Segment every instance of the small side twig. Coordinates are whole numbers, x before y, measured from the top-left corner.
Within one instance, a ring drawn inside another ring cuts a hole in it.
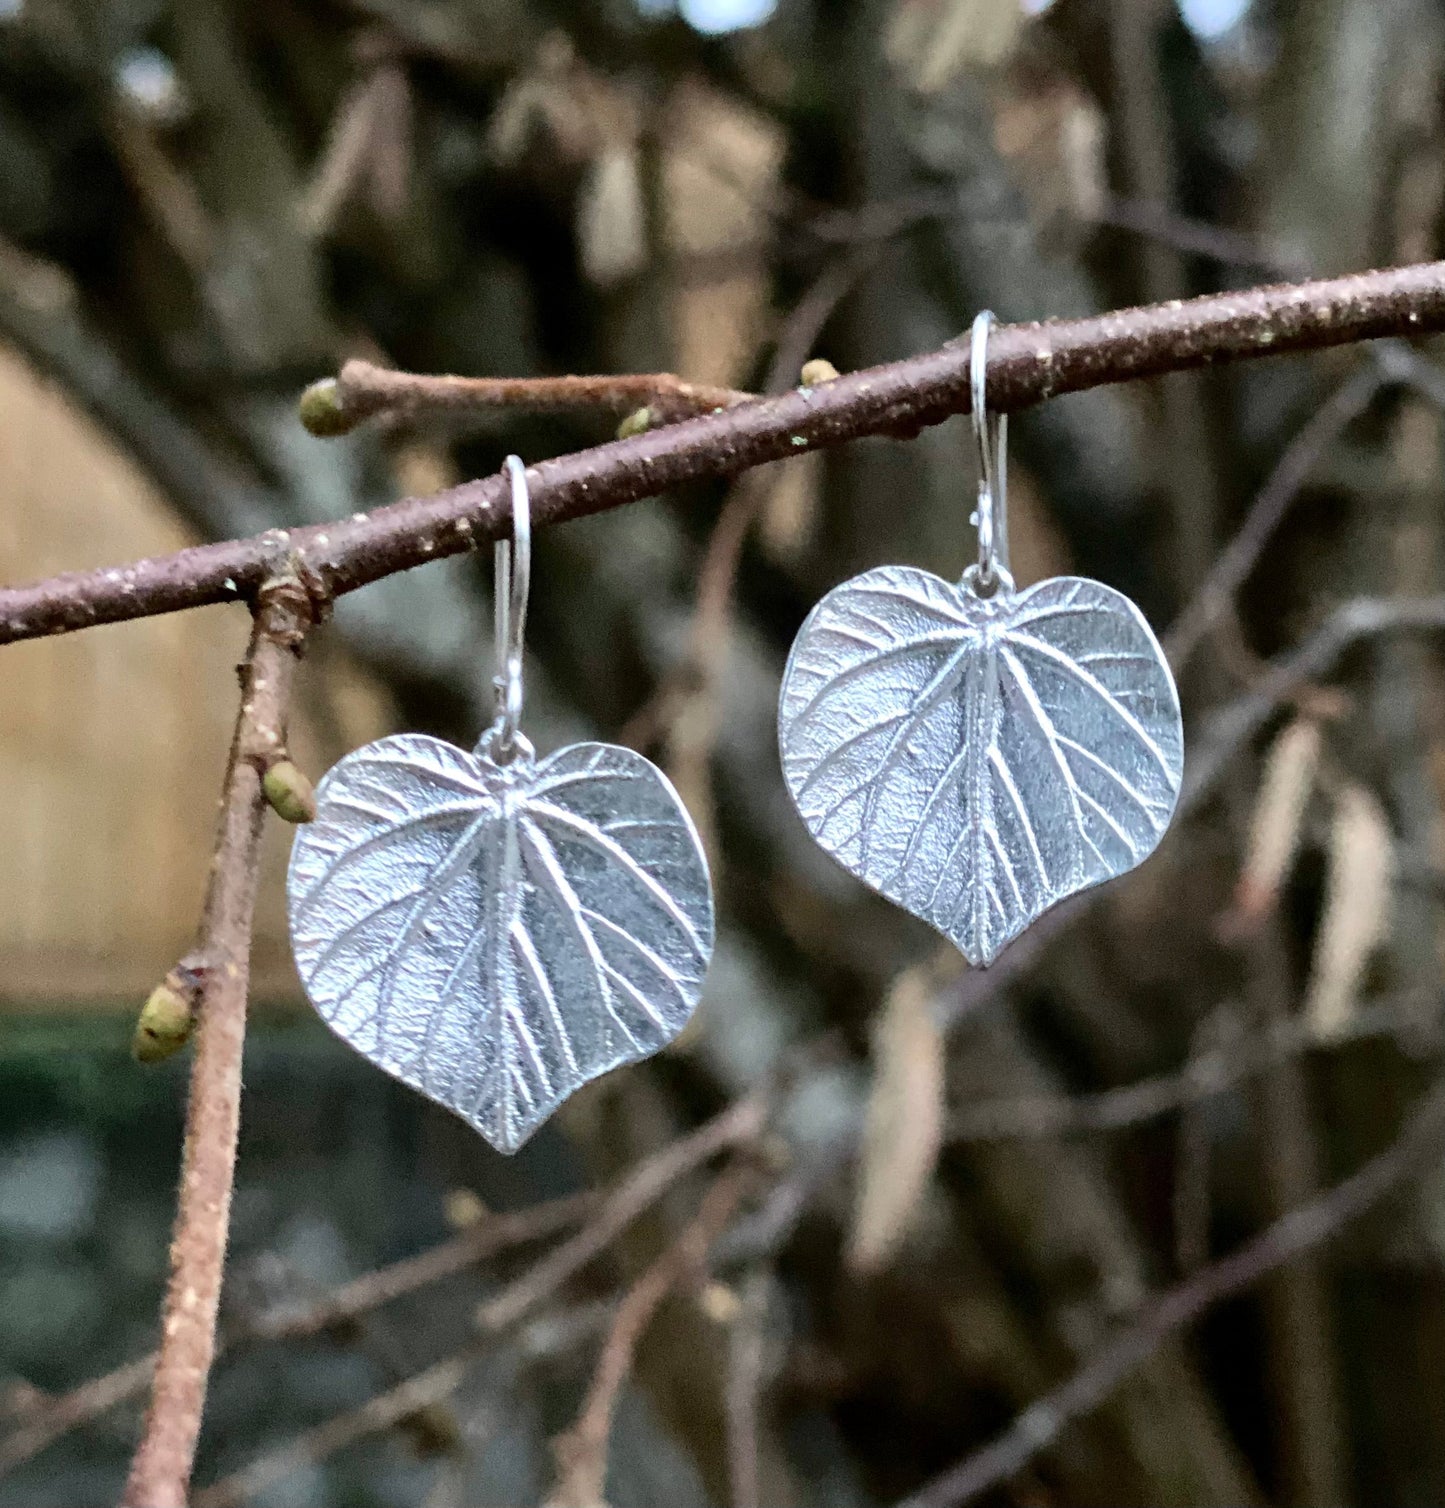
[[[730,1335],[725,1404],[731,1508],[761,1508],[760,1479],[759,1418],[766,1348],[765,1326],[770,1282],[765,1268],[754,1269],[745,1283]]]
[[[596,1370],[575,1424],[553,1442],[559,1475],[547,1508],[596,1508],[604,1502],[608,1446],[616,1402],[643,1332],[663,1300],[675,1287],[704,1269],[708,1252],[726,1225],[753,1178],[753,1170],[744,1164],[724,1171],[708,1189],[693,1220],[655,1263],[648,1268],[624,1296],[601,1350]]]
[[[1007,1482],[1058,1439],[1067,1426],[1097,1409],[1128,1376],[1178,1333],[1218,1303],[1241,1292],[1337,1235],[1411,1177],[1445,1137],[1445,1079],[1441,1079],[1425,1096],[1395,1141],[1356,1172],[1317,1198],[1275,1220],[1249,1243],[1165,1292],[1102,1346],[1061,1386],[1026,1408],[1001,1435],[893,1508],[959,1508]]]
[[[151,1401],[123,1498],[124,1508],[185,1508],[216,1335],[216,1324],[228,1230],[237,1138],[252,925],[258,880],[259,843],[266,803],[262,788],[263,766],[282,747],[294,667],[314,610],[307,589],[293,576],[273,577],[258,593],[251,642],[243,669],[240,705],[224,783],[219,828],[203,917],[200,953],[205,963],[185,1131],[179,1200]]]
[[[1162,643],[1176,675],[1222,615],[1230,610],[1235,596],[1320,459],[1356,417],[1363,413],[1387,378],[1379,363],[1367,361],[1360,364],[1316,411],[1290,441],[1227,547],[1219,554],[1192,599],[1172,625]]]
[[[508,1327],[550,1295],[602,1251],[625,1229],[683,1176],[721,1152],[753,1142],[760,1136],[767,1122],[768,1104],[761,1094],[740,1100],[691,1135],[681,1138],[642,1164],[606,1199],[590,1223],[478,1310],[477,1325],[484,1334],[494,1334]]]
[[[463,1382],[467,1371],[495,1342],[495,1337],[552,1296],[563,1283],[608,1245],[621,1231],[687,1173],[727,1149],[744,1146],[759,1136],[766,1122],[766,1103],[760,1096],[739,1101],[693,1133],[674,1142],[635,1168],[604,1202],[590,1223],[482,1306],[474,1319],[479,1338],[453,1355],[347,1413],[321,1424],[198,1493],[191,1508],[229,1508],[304,1464],[324,1458],[362,1436],[388,1428],[421,1409],[444,1400]],[[328,1315],[336,1313],[335,1302],[327,1307]],[[412,1260],[425,1263],[432,1253]],[[373,1290],[385,1286],[372,1281]]]
[[[277,1307],[222,1338],[215,1354],[247,1340],[279,1341],[316,1334],[450,1275],[498,1251],[550,1235],[592,1211],[591,1222],[484,1305],[477,1323],[494,1334],[522,1317],[606,1247],[625,1227],[690,1171],[729,1148],[745,1144],[760,1134],[766,1120],[766,1104],[758,1097],[734,1103],[713,1120],[641,1162],[605,1197],[583,1194],[499,1216],[428,1251],[357,1278],[314,1305]],[[62,1396],[0,1443],[0,1474],[22,1464],[63,1434],[140,1393],[152,1375],[158,1354],[137,1359]]]
[[[0,1445],[0,1475],[19,1466],[69,1431],[101,1415],[142,1393],[153,1377],[156,1355],[149,1353],[88,1381],[43,1403]]]
[[[308,429],[320,436],[341,436],[372,418],[411,419],[504,410],[538,412],[581,412],[598,410],[621,416],[646,408],[652,425],[723,410],[750,399],[754,395],[734,389],[687,382],[672,373],[503,378],[416,374],[384,368],[356,358],[345,363],[337,376],[312,384],[301,397],[300,416]]]
[[[1175,817],[1195,811],[1217,787],[1231,761],[1272,716],[1306,686],[1331,672],[1347,651],[1362,642],[1399,633],[1445,631],[1445,595],[1413,598],[1360,598],[1341,604],[1302,644],[1271,661],[1262,676],[1248,692],[1213,715],[1204,734],[1195,741]]]
[[[426,1416],[444,1404],[465,1382],[469,1371],[486,1352],[484,1343],[473,1342],[350,1409],[307,1429],[195,1493],[191,1508],[233,1508],[302,1468],[320,1463],[358,1440]],[[539,1318],[535,1325],[518,1337],[518,1356],[524,1366],[565,1354],[603,1328],[610,1306],[602,1300]]]
[[[454,1237],[418,1255],[365,1274],[345,1284],[311,1304],[276,1306],[243,1327],[241,1334],[246,1340],[271,1341],[301,1338],[342,1326],[396,1299],[454,1275],[503,1250],[549,1237],[575,1224],[595,1207],[596,1196],[585,1192],[482,1220]]]
[[[1436,992],[1405,991],[1401,996],[1356,1009],[1344,1029],[1325,1037],[1304,1015],[1290,1015],[1238,1041],[1218,1044],[1195,1052],[1180,1069],[1089,1095],[980,1102],[957,1112],[950,1122],[946,1139],[952,1143],[1084,1135],[1133,1129],[1171,1113],[1186,1110],[1267,1071],[1286,1060],[1316,1050],[1334,1051],[1348,1042],[1402,1033],[1419,1020],[1422,1006],[1438,998]]]
[[[191,1508],[234,1508],[302,1467],[324,1459],[364,1436],[385,1430],[444,1402],[459,1388],[481,1353],[474,1343],[347,1412],[332,1417],[196,1493]]]
[[[238,1325],[224,1327],[213,1360],[246,1342],[276,1342],[310,1336],[339,1328],[392,1301],[461,1272],[494,1254],[556,1234],[586,1215],[595,1204],[595,1195],[580,1193],[486,1219],[430,1249],[359,1276],[310,1304],[279,1304]],[[60,1436],[140,1394],[153,1376],[157,1353],[150,1353],[85,1383],[46,1404],[0,1443],[0,1477],[48,1447]]]

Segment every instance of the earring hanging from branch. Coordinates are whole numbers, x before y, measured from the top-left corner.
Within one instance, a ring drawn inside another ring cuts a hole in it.
[[[970,367],[973,427],[980,460],[976,513],[978,560],[955,586],[920,568],[878,567],[834,589],[815,607],[792,645],[780,694],[779,735],[785,779],[803,820],[818,843],[867,884],[932,925],[978,966],[990,964],[1008,943],[1059,900],[1135,868],[1155,849],[1173,812],[1182,780],[1182,731],[1177,691],[1157,640],[1135,603],[1104,584],[1077,577],[1053,578],[1019,592],[1008,569],[1006,415],[989,413],[986,394],[987,342],[994,316],[984,310],[973,325]]]
[[[539,761],[522,730],[524,632],[530,585],[530,512],[526,471],[518,457],[507,458],[513,534],[495,546],[496,716],[472,753],[419,733],[385,737],[342,758],[317,787],[317,818],[295,841],[288,877],[292,942],[307,995],[334,1031],[383,1069],[462,1117],[500,1150],[513,1153],[570,1093],[605,1071],[655,1053],[681,1031],[696,1005],[714,941],[711,885],[698,834],[663,772],[632,750],[601,743],[571,745]]]

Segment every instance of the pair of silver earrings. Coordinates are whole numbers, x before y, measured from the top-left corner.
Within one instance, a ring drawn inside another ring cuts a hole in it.
[[[665,775],[638,753],[602,742],[571,745],[539,761],[521,731],[523,638],[530,577],[530,519],[524,466],[508,457],[514,538],[496,545],[496,717],[472,753],[423,734],[386,737],[343,757],[318,786],[316,820],[297,835],[288,876],[292,941],[305,991],[330,1027],[377,1065],[461,1116],[501,1151],[514,1152],[573,1090],[610,1069],[654,1054],[682,1031],[697,1003],[714,942],[714,898],[697,830]],[[989,417],[984,397],[989,313],[975,320],[971,363],[973,422],[980,453],[977,560],[957,586],[912,567],[878,567],[835,588],[813,610],[795,640],[781,685],[778,734],[786,784],[811,835],[860,880],[932,925],[980,967],[1057,901],[1134,868],[1158,845],[1179,796],[1183,747],[1178,695],[1158,643],[1135,603],[1102,583],[1063,576],[1017,592],[1007,566],[1006,416]]]

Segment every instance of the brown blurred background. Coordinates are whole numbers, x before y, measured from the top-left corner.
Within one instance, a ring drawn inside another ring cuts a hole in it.
[[[656,370],[757,391],[793,386],[809,356],[849,369],[937,347],[989,305],[1007,322],[1438,256],[1445,208],[1445,11],[1436,0],[119,0],[0,0],[0,577],[11,582],[333,516],[607,439],[617,420],[501,412],[315,440],[296,421],[299,389],[354,355],[407,369],[497,376]],[[349,1055],[301,1003],[284,933],[285,832],[269,835],[226,1324],[427,1247],[476,1214],[606,1181],[757,1082],[799,1042],[815,1047],[785,1120],[786,1158],[755,1230],[652,1326],[616,1421],[613,1508],[745,1506],[728,1485],[727,1381],[753,1338],[764,1505],[889,1505],[974,1448],[1101,1346],[1132,1312],[1386,1147],[1438,1056],[1445,885],[1445,686],[1428,636],[1370,639],[1282,707],[1159,852],[999,990],[960,1014],[931,933],[852,883],[807,841],[782,788],[775,749],[775,688],[790,638],[818,595],[855,569],[903,560],[956,576],[969,558],[973,454],[962,422],[902,442],[868,441],[545,532],[536,547],[527,727],[540,749],[582,734],[635,741],[668,767],[708,839],[719,900],[720,947],[698,1020],[672,1052],[588,1089],[513,1163]],[[242,609],[215,608],[0,650],[0,1445],[59,1394],[152,1344],[178,1156],[185,1061],[143,1069],[125,1052],[137,1004],[192,942],[247,624]],[[1346,598],[1431,598],[1445,589],[1444,385],[1430,348],[1337,351],[1066,398],[1013,426],[1011,521],[1016,576],[1089,573],[1132,593],[1161,632],[1186,607],[1283,455],[1300,462],[1280,528],[1181,678],[1191,750]],[[1445,1169],[1434,1165],[1395,1199],[1166,1347],[990,1503],[1431,1506],[1445,1501]],[[552,1480],[548,1441],[575,1414],[609,1304],[690,1212],[665,1207],[537,1324],[472,1367],[439,1415],[309,1456],[237,1500],[282,1507],[530,1508]],[[381,731],[422,727],[470,744],[489,713],[490,561],[443,561],[348,597],[305,662],[293,729],[297,760],[312,773]],[[502,1267],[430,1288],[348,1333],[239,1350],[218,1368],[197,1480],[208,1484],[450,1353]],[[0,1473],[0,1506],[112,1502],[139,1419],[131,1400]],[[1109,1095],[1147,1079],[1176,1087],[1146,1114]],[[1222,1084],[1189,1073],[1201,1059],[1230,1066]]]

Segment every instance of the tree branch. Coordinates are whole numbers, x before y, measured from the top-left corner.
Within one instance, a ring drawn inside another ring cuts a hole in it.
[[[277,1342],[338,1330],[376,1308],[459,1273],[500,1252],[554,1235],[585,1216],[597,1200],[591,1193],[581,1193],[489,1217],[428,1250],[363,1274],[331,1291],[313,1303],[281,1302],[238,1324],[223,1325],[212,1362],[242,1343]],[[0,1477],[40,1452],[66,1432],[141,1393],[152,1378],[157,1356],[151,1352],[56,1397],[0,1443]]]
[[[1400,1034],[1440,1000],[1438,992],[1414,990],[1392,999],[1358,1007],[1342,1027],[1326,1035],[1304,1015],[1289,1015],[1244,1038],[1197,1050],[1179,1069],[1088,1095],[988,1101],[966,1105],[951,1118],[945,1136],[950,1143],[995,1141],[1087,1135],[1135,1128],[1220,1094],[1287,1061],[1314,1051],[1331,1051],[1363,1039]]]
[[[690,383],[670,373],[506,378],[416,374],[384,368],[362,360],[350,360],[334,379],[324,379],[308,388],[301,399],[301,419],[314,434],[329,436],[345,434],[372,417],[416,418],[504,410],[542,412],[605,411],[624,416],[645,405],[657,425],[726,408],[748,401],[753,395],[734,389]]]
[[[252,638],[243,671],[240,704],[224,785],[216,848],[202,922],[200,1018],[191,1077],[178,1208],[151,1401],[123,1499],[123,1508],[185,1508],[212,1357],[234,1177],[253,914],[258,883],[259,843],[266,803],[261,783],[265,765],[284,744],[286,713],[299,648],[313,619],[313,600],[294,574],[268,580],[259,593]]]
[[[1070,392],[1217,363],[1445,329],[1445,263],[1429,263],[1334,279],[1250,290],[1126,310],[1084,319],[1000,327],[990,337],[988,395],[999,412],[1021,409]],[[0,592],[0,643],[254,596],[266,577],[294,555],[333,597],[505,533],[508,516],[501,478],[490,476],[426,498],[407,499],[345,520],[195,548],[113,569],[74,573]],[[959,340],[924,355],[846,375],[821,387],[754,401],[540,464],[529,471],[534,523],[544,525],[596,513],[705,477],[728,476],[781,457],[870,435],[907,436],[969,408],[968,342]]]
[[[488,1219],[429,1250],[357,1277],[314,1304],[280,1304],[222,1334],[214,1357],[245,1341],[273,1342],[309,1336],[354,1320],[372,1309],[455,1274],[493,1254],[552,1235],[590,1214],[592,1222],[502,1291],[483,1309],[481,1323],[492,1331],[506,1326],[538,1303],[600,1251],[640,1213],[700,1163],[759,1134],[767,1109],[757,1098],[742,1101],[635,1165],[610,1193],[568,1196]],[[157,1357],[155,1353],[133,1360],[62,1395],[0,1443],[0,1477],[40,1452],[63,1434],[140,1393],[151,1379]]]
[[[725,1170],[708,1189],[695,1216],[663,1254],[638,1279],[624,1296],[605,1340],[584,1403],[572,1427],[553,1441],[559,1478],[548,1500],[549,1508],[593,1508],[604,1501],[609,1442],[616,1402],[642,1336],[661,1303],[676,1286],[705,1268],[708,1252],[724,1229],[756,1172],[744,1163]]]
[[[1281,1216],[1243,1247],[1163,1294],[1101,1348],[1059,1388],[1032,1404],[996,1439],[898,1504],[894,1508],[959,1508],[1011,1479],[1057,1439],[1069,1424],[1094,1411],[1125,1379],[1176,1334],[1217,1303],[1235,1295],[1338,1234],[1411,1176],[1445,1136],[1445,1082],[1442,1078],[1426,1095],[1395,1142],[1352,1175],[1318,1198]]]
[[[192,1508],[235,1508],[302,1467],[321,1461],[364,1436],[383,1431],[442,1403],[458,1390],[483,1353],[480,1344],[475,1342],[356,1407],[324,1421],[224,1478],[198,1490]]]
[[[1162,641],[1173,668],[1178,673],[1220,618],[1232,609],[1235,597],[1323,455],[1353,421],[1363,413],[1387,379],[1381,364],[1366,362],[1355,368],[1292,438],[1251,505],[1243,523],[1202,580],[1196,593]]]
[[[754,1142],[762,1133],[768,1121],[769,1101],[760,1094],[736,1102],[702,1127],[646,1160],[610,1195],[585,1227],[479,1309],[475,1320],[482,1334],[495,1334],[509,1327],[603,1251],[615,1237],[685,1174],[721,1152]]]

